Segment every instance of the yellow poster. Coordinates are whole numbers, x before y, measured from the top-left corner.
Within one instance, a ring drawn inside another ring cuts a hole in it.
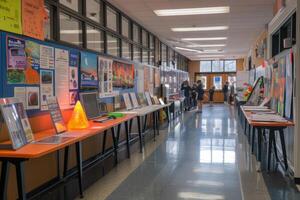
[[[0,30],[2,30],[10,32],[22,34],[21,19],[21,1],[19,0],[0,0]]]

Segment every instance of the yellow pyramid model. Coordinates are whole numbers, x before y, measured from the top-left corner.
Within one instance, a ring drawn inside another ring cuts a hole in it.
[[[89,123],[85,112],[83,109],[82,105],[81,104],[78,100],[73,111],[72,116],[68,123],[68,130],[84,129],[89,127]]]

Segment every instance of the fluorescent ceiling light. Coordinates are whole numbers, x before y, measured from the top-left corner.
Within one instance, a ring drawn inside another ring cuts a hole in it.
[[[185,32],[200,31],[213,31],[222,30],[226,30],[230,27],[226,26],[211,26],[209,27],[184,27],[176,28],[172,28],[170,29],[174,32]]]
[[[224,55],[220,54],[216,55],[197,55],[196,57],[206,58],[217,57],[215,58],[220,57],[224,57]]]
[[[195,52],[201,52],[199,50],[191,49],[179,47],[175,47],[176,49],[181,50]]]
[[[174,16],[191,15],[195,15],[212,14],[216,14],[229,13],[230,11],[230,7],[226,6],[224,7],[210,7],[194,8],[176,9],[170,9],[154,10],[154,13],[158,16]]]
[[[203,50],[202,53],[220,53],[224,52],[224,50],[216,49],[210,49],[208,50]]]
[[[60,33],[63,34],[81,34],[82,32],[82,30],[61,30]],[[87,34],[98,33],[99,33],[99,31],[94,29],[88,29],[87,32]]]
[[[183,38],[180,40],[185,41],[208,41],[223,40],[227,40],[227,37],[210,37],[206,38]]]
[[[199,45],[195,44],[197,45],[188,45],[186,46],[190,48],[201,47],[223,47],[227,45],[225,44],[211,44]]]

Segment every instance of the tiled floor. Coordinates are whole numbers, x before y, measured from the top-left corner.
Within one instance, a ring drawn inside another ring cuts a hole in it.
[[[85,192],[85,199],[92,200],[106,199],[113,200],[158,200],[195,199],[214,200],[220,199],[237,200],[241,199],[250,200],[264,200],[271,199],[269,193],[270,189],[267,188],[262,174],[256,172],[256,164],[254,156],[250,153],[250,149],[244,135],[235,118],[235,113],[234,108],[226,105],[214,105],[213,107],[205,106],[202,114],[194,112],[188,112],[177,120],[172,122],[170,126],[166,128],[162,128],[160,136],[156,142],[148,141],[143,154],[137,152],[133,154],[131,159],[123,161],[107,175],[87,190]]]

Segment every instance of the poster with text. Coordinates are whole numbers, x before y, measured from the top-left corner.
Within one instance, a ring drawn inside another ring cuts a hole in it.
[[[290,54],[286,55],[286,82],[285,89],[286,87],[285,100],[285,117],[292,119],[293,118],[292,113],[292,107],[293,89],[293,53],[291,52]]]
[[[54,95],[53,82],[54,84],[53,77],[53,71],[49,70],[41,70],[40,73],[40,92],[41,106],[41,110],[48,110],[47,99],[48,98],[53,97]]]
[[[134,80],[135,76],[134,65],[132,64],[116,61],[113,61],[113,87],[122,88],[133,88],[134,86]]]
[[[280,116],[284,116],[284,108],[285,92],[286,80],[285,82],[286,74],[286,60],[285,56],[279,59],[278,70],[279,71],[278,76],[279,95],[278,108],[278,113],[282,115]]]
[[[25,73],[26,65],[27,59],[26,61],[25,46],[25,41],[18,38],[12,37],[7,37],[7,80],[8,84],[24,84],[25,82]]]
[[[44,40],[44,24],[47,18],[47,14],[44,7],[44,0],[34,0],[36,1],[28,0],[22,0],[22,20],[23,34],[40,40]]]
[[[85,52],[81,52],[81,75],[81,88],[96,88],[98,87],[97,68],[97,55],[95,54]]]
[[[39,92],[39,87],[26,87],[26,106],[28,110],[37,109],[41,108],[40,107]]]
[[[3,1],[4,0],[1,1],[0,12],[0,29],[6,31],[20,34],[22,33],[21,16],[21,0],[7,0]]]
[[[58,100],[60,105],[62,109],[68,108],[70,107],[69,100],[69,51],[62,49],[55,49],[55,94]]]
[[[41,45],[40,46],[40,68],[47,69],[54,69],[54,48],[49,46]]]
[[[99,86],[98,91],[99,89],[99,96],[101,97],[105,97],[114,96],[113,87],[113,72],[112,67],[113,61],[114,60],[101,57],[98,57],[98,72]]]
[[[26,59],[27,59],[26,65],[25,76],[26,84],[39,84],[40,78],[39,74],[40,62],[40,46],[38,43],[31,41],[26,41],[25,46]]]

